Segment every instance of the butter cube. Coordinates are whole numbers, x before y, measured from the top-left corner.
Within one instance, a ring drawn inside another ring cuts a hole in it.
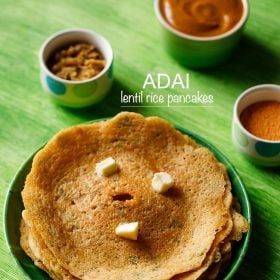
[[[174,182],[172,178],[168,173],[164,172],[158,172],[160,173],[155,173],[153,178],[152,181],[152,187],[155,192],[159,193],[163,193],[165,192],[173,186]]]
[[[115,160],[111,157],[109,157],[104,160],[96,164],[96,168],[95,169],[98,175],[101,176],[109,176],[116,172],[118,168],[118,167]]]
[[[125,223],[119,224],[117,228],[115,230],[116,235],[127,239],[133,240],[137,240],[138,236],[139,227],[139,223],[137,222],[133,222],[131,223]]]

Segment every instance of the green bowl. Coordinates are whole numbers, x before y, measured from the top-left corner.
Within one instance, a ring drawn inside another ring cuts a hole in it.
[[[161,11],[161,0],[154,0],[154,7],[157,18],[161,25],[162,32],[163,44],[170,55],[182,65],[193,68],[207,68],[219,65],[227,61],[232,55],[243,33],[244,27],[249,15],[249,5],[248,0],[242,0],[243,8],[243,13],[241,18],[239,21],[233,28],[226,32],[216,36],[204,37],[195,36],[186,34],[176,29],[167,22]]]
[[[33,158],[37,151],[32,156],[28,158],[18,171],[10,184],[6,198],[4,208],[4,231],[6,242],[14,259],[25,275],[27,279],[46,280],[50,280],[50,277],[43,271],[34,265],[32,261],[25,253],[20,246],[19,240],[20,238],[19,226],[21,218],[21,213],[23,209],[23,204],[21,196],[21,192],[23,188],[27,174],[30,172]],[[224,274],[220,279],[226,280],[230,280],[236,272],[242,261],[248,248],[251,232],[252,223],[251,222],[251,209],[247,193],[244,185],[239,175],[234,167],[224,155],[206,140],[195,134],[183,128],[177,127],[178,130],[194,139],[200,144],[208,148],[215,154],[216,158],[226,166],[232,183],[233,193],[238,198],[242,208],[242,213],[249,222],[251,226],[248,232],[243,237],[243,239],[234,246],[234,254],[230,265]]]

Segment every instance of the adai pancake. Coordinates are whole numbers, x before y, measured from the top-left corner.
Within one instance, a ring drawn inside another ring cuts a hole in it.
[[[68,280],[77,280],[77,278],[73,276],[59,265],[53,255],[49,250],[39,234],[37,234],[35,239],[30,230],[30,226],[26,221],[28,220],[28,216],[26,209],[20,224],[20,234],[21,232],[20,242],[21,246],[27,254],[34,262],[34,264],[49,274],[52,279],[59,280],[63,279]]]
[[[21,242],[22,246],[29,256],[30,256],[37,266],[44,270],[55,280],[64,279],[74,280],[77,279],[58,265],[51,252],[47,248],[42,239],[38,233],[36,233],[37,238],[35,249],[34,246],[34,238],[23,219],[22,221],[21,234]],[[222,237],[229,234],[232,228],[232,223],[228,223],[218,234],[215,239],[210,250],[207,255],[201,267],[196,270],[179,276],[175,276],[173,280],[181,279],[188,280],[193,279],[197,279],[199,275],[206,274],[205,272],[208,268],[211,265],[211,275],[213,275],[213,266],[217,269],[216,267],[220,262],[215,265],[210,264],[212,263],[217,252],[217,244],[224,238]],[[230,209],[232,197],[230,184],[228,184],[225,189],[224,198],[224,204],[226,209]],[[25,209],[23,216],[25,220],[28,220],[28,214]],[[30,247],[36,252],[37,258],[33,253]],[[31,239],[33,245],[29,244]],[[222,165],[221,168],[225,171],[224,167]]]
[[[188,137],[183,135],[165,121],[156,117],[146,118],[138,114],[125,112],[118,115],[109,121],[73,127],[64,130],[57,134],[35,157],[22,194],[25,207],[28,211],[31,234],[36,239],[41,238],[59,266],[77,278],[106,280],[131,279],[169,279],[175,275],[199,269],[203,264],[218,234],[224,230],[230,219],[229,210],[224,203],[225,192],[227,183],[222,169],[210,150],[201,147]],[[161,171],[169,173],[174,178],[174,186],[165,194],[155,193],[150,186],[154,173]],[[140,226],[139,237],[137,241],[123,239],[115,235],[115,229],[120,222],[138,221]],[[119,167],[119,172],[108,177],[97,176],[94,165],[108,157],[114,157]]]
[[[239,204],[236,198],[233,198],[231,191],[231,184],[227,173],[224,165],[220,164],[220,166],[223,171],[226,182],[225,193],[223,198],[225,207],[229,211],[230,215],[228,222],[224,229],[217,234],[215,239],[210,250],[207,255],[201,267],[193,271],[187,272],[174,276],[171,280],[192,280],[196,279],[201,280],[211,280],[216,279],[221,271],[223,272],[228,265],[230,261],[232,254],[232,241],[239,241],[241,238],[243,233],[247,232],[249,228],[249,225],[245,218],[240,214],[241,209]]]
[[[232,200],[231,185],[226,172],[225,168],[222,164],[218,164],[222,170],[224,174],[224,178],[226,179],[225,191],[223,199],[224,205],[228,212],[228,220],[221,231],[218,232],[213,242],[212,246],[207,255],[202,265],[198,269],[173,276],[172,280],[192,280],[197,279],[205,275],[215,260],[217,255],[220,254],[220,250],[219,245],[222,244],[231,232],[233,228],[233,222],[232,218],[230,214],[230,209],[232,204]]]

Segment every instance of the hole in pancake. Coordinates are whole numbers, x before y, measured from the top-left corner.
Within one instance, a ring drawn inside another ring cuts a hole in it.
[[[170,188],[167,192],[163,194],[164,196],[174,199],[182,198],[183,194],[183,193],[181,189],[176,187],[171,187],[173,188]]]
[[[113,200],[116,201],[125,201],[133,199],[133,196],[127,193],[120,193],[122,194],[117,194],[113,196]]]
[[[97,205],[94,204],[89,207],[93,210],[95,210],[97,207]]]

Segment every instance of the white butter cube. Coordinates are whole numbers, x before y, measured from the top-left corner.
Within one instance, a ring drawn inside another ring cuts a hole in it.
[[[137,240],[138,236],[139,227],[139,223],[137,222],[134,222],[130,223],[125,223],[119,224],[117,228],[115,230],[116,235],[117,235],[124,238],[132,240]]]
[[[104,160],[96,164],[95,170],[99,176],[108,176],[116,172],[118,168],[118,167],[115,160],[111,157],[109,157]]]
[[[174,182],[172,178],[168,173],[164,172],[158,172],[160,173],[155,173],[153,178],[152,181],[152,187],[155,192],[159,193],[163,193],[165,192],[173,186]]]

